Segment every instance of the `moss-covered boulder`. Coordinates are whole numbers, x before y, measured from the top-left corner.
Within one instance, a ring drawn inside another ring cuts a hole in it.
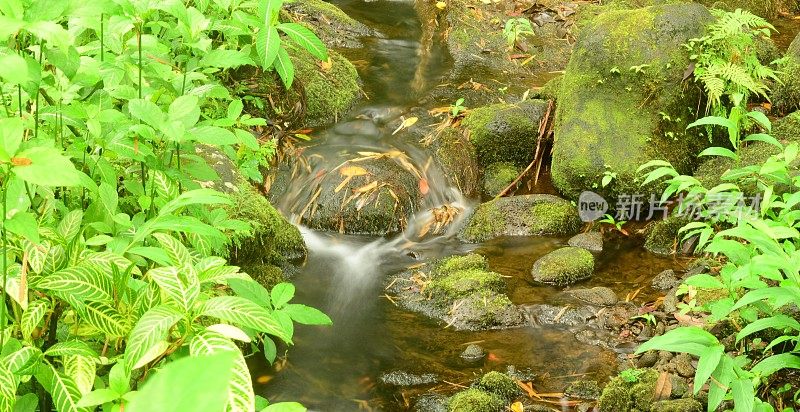
[[[771,99],[775,107],[785,113],[800,110],[800,34],[791,43],[785,55],[782,66],[780,68],[781,73],[779,77],[781,81],[774,85]]]
[[[651,410],[651,407],[654,402],[656,386],[659,375],[657,371],[650,369],[638,369],[624,371],[618,376],[613,378],[606,386],[603,390],[598,402],[599,412],[637,411],[646,412]]]
[[[525,322],[522,312],[504,293],[505,283],[501,275],[489,270],[485,258],[475,253],[464,256],[456,256],[442,259],[417,269],[404,272],[398,278],[391,281],[389,290],[397,296],[397,301],[406,308],[443,321],[457,329],[472,330],[499,329],[520,326]],[[423,282],[413,281],[415,279],[427,279]]]
[[[691,398],[685,398],[681,399],[675,399],[658,401],[653,404],[650,410],[652,412],[702,412],[705,410],[700,402]]]
[[[667,159],[682,173],[692,172],[696,162],[696,155],[709,141],[695,130],[686,131],[687,124],[703,114],[697,112],[697,103],[703,94],[698,86],[684,81],[684,72],[690,63],[688,53],[683,46],[689,39],[701,36],[712,17],[705,7],[696,3],[676,3],[629,10],[610,11],[599,15],[580,31],[572,57],[560,84],[556,117],[552,172],[553,183],[567,197],[576,199],[583,190],[592,190],[607,170],[617,174],[612,183],[599,191],[607,199],[617,199],[619,195],[644,192],[635,178],[639,166],[652,159]]]
[[[547,111],[548,103],[542,100],[529,100],[515,104],[497,104],[478,108],[471,111],[466,115],[461,125],[469,131],[469,139],[474,147],[480,166],[485,167],[497,162],[510,162],[519,167],[526,167],[533,158],[539,131],[539,123]]]
[[[649,252],[661,255],[670,255],[675,253],[679,239],[679,230],[691,221],[688,218],[680,216],[671,216],[665,219],[657,221],[648,227],[644,246]]]
[[[511,377],[504,373],[495,371],[491,371],[482,376],[475,385],[477,387],[488,392],[495,394],[508,401],[513,399],[522,394],[519,386],[516,383]]]
[[[298,22],[313,30],[318,37],[330,48],[354,48],[362,46],[361,37],[373,34],[370,28],[349,16],[333,4],[322,0],[303,0],[301,1],[289,2],[285,4],[285,11],[290,14],[293,21]]]
[[[241,176],[231,159],[215,148],[203,145],[196,148],[196,153],[212,167],[218,176],[218,180],[204,183],[204,186],[211,187],[229,194],[234,204],[226,207],[228,215],[232,218],[244,221],[251,225],[251,233],[238,235],[233,238],[230,257],[233,262],[240,265],[249,264],[262,264],[283,266],[290,261],[304,258],[307,253],[304,241],[298,229],[287,221],[266,198]]]
[[[585,249],[573,247],[565,247],[551,252],[537,260],[533,265],[531,272],[534,281],[542,283],[563,286],[571,284],[591,277],[594,272],[594,258],[592,254]]]
[[[278,203],[300,223],[315,230],[355,234],[383,235],[401,232],[406,226],[408,219],[418,210],[421,199],[419,180],[413,172],[408,170],[409,164],[407,158],[395,151],[396,157],[381,156],[357,162],[347,162],[336,168],[327,169],[329,163],[317,156],[287,159],[288,163],[281,166],[275,174],[275,179],[269,194],[271,199]]]
[[[777,139],[785,143],[800,142],[800,111],[797,111],[777,121],[773,126],[772,135]]]
[[[734,11],[738,9],[746,10],[752,12],[752,13],[770,20],[774,19],[777,15],[782,6],[783,0],[703,0],[702,3],[709,7],[729,11]]]
[[[434,136],[429,145],[435,159],[450,182],[456,186],[466,197],[476,197],[480,195],[480,173],[474,148],[462,129],[450,127],[443,130]]]
[[[476,388],[471,388],[457,393],[449,400],[447,410],[450,412],[502,412],[506,406],[506,402],[498,395]]]
[[[499,162],[489,165],[484,172],[484,180],[483,184],[484,194],[490,197],[494,197],[504,190],[510,184],[514,181],[519,174],[520,170],[517,166],[509,162]]]
[[[563,235],[575,234],[579,229],[581,224],[577,210],[570,202],[552,195],[540,194],[526,195],[500,198],[481,204],[475,211],[466,225],[461,234],[462,239],[469,242],[481,242],[501,236]]]

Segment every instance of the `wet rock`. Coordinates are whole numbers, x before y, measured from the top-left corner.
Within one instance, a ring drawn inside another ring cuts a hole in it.
[[[652,412],[703,412],[704,410],[703,405],[695,399],[687,398],[683,399],[677,399],[657,401],[652,406],[650,410]]]
[[[461,358],[468,362],[476,362],[482,360],[486,355],[482,347],[476,344],[470,344],[460,355]]]
[[[654,277],[651,282],[652,288],[659,290],[668,290],[673,288],[679,285],[681,281],[676,275],[674,271],[669,269],[663,271]]]
[[[434,374],[415,374],[404,371],[391,371],[393,372],[385,373],[380,376],[380,380],[383,384],[387,385],[403,387],[415,386],[433,384],[438,382],[438,377]]]
[[[483,186],[485,195],[492,197],[496,196],[515,180],[519,174],[520,169],[510,162],[498,162],[490,165],[484,170],[484,181]]]
[[[552,252],[538,259],[534,264],[531,273],[534,281],[542,283],[551,284],[559,286],[563,286],[587,279],[593,275],[594,269],[594,258],[591,253],[581,248],[569,247],[565,247]]]
[[[496,394],[492,393],[476,388],[470,388],[456,394],[448,401],[448,412],[498,412],[503,410],[506,405],[505,400]]]
[[[534,150],[538,136],[539,123],[547,110],[548,102],[541,100],[530,100],[514,104],[498,104],[478,108],[469,112],[462,121],[462,126],[469,131],[469,139],[475,150],[479,164],[483,167],[487,167],[493,163],[500,162],[510,162],[519,167],[525,167],[533,160]]]
[[[475,243],[502,236],[562,235],[572,234],[578,231],[581,223],[575,206],[565,200],[551,195],[535,194],[500,198],[481,204],[475,211],[462,231],[461,236],[463,240]]]
[[[569,246],[582,248],[595,253],[603,252],[603,235],[599,232],[587,232],[585,233],[581,233],[572,237],[568,241]]]
[[[562,306],[557,306],[545,304],[535,304],[533,305],[526,305],[525,309],[533,325],[555,325],[557,324],[569,326],[587,325],[595,316],[596,311],[592,308],[587,306],[580,307]]]
[[[598,192],[613,204],[622,195],[656,193],[655,185],[643,188],[637,180],[639,166],[652,159],[667,159],[682,173],[690,173],[696,164],[695,155],[708,143],[708,139],[695,138],[694,131],[686,131],[687,124],[695,118],[695,103],[702,97],[702,90],[698,86],[683,87],[684,72],[689,63],[689,54],[683,46],[688,40],[702,35],[706,24],[712,20],[711,14],[701,4],[678,3],[627,10],[611,11],[601,14],[579,31],[575,48],[559,89],[551,179],[558,190],[569,198],[576,199],[583,190],[593,190],[607,170],[615,173],[616,177],[612,183]]]
[[[533,381],[537,378],[537,374],[533,372],[529,367],[524,370],[519,370],[513,365],[508,365],[507,367],[506,374],[513,379],[525,382]]]
[[[601,390],[596,381],[592,380],[579,380],[574,382],[567,387],[564,392],[565,395],[572,398],[594,400],[600,398]]]
[[[672,375],[670,376],[671,386],[671,398],[681,398],[685,396],[689,391],[689,386],[687,383],[686,379],[679,377],[681,376]]]
[[[373,34],[370,28],[349,16],[333,4],[320,0],[304,0],[300,2],[290,2],[285,5],[285,10],[292,16],[293,20],[311,29],[329,48],[354,48],[362,46],[361,37]]]
[[[606,386],[603,390],[598,402],[598,407],[600,412],[612,412],[636,410],[648,411],[654,400],[655,392],[655,388],[659,375],[659,373],[651,369],[636,369],[624,371],[618,376],[613,378]]]
[[[643,354],[636,362],[636,366],[639,368],[648,368],[654,366],[658,362],[659,358],[658,352],[654,351],[648,351]]]
[[[413,411],[417,412],[447,412],[447,406],[448,398],[442,395],[435,393],[427,393],[420,396],[415,402]]]
[[[229,194],[233,203],[225,208],[230,218],[248,222],[251,226],[251,233],[238,235],[233,238],[229,257],[232,262],[240,266],[244,264],[255,265],[263,264],[284,267],[291,261],[305,258],[307,251],[299,230],[288,222],[263,195],[256,190],[239,172],[232,160],[219,150],[209,146],[201,145],[196,147],[196,154],[215,170],[218,180],[200,183],[205,187],[210,187]]]
[[[795,142],[800,141],[800,111],[796,111],[777,121],[773,126],[772,135],[777,139],[785,143]]]
[[[439,319],[458,330],[471,330],[500,329],[521,326],[525,321],[522,310],[511,302],[503,292],[506,283],[499,274],[489,271],[485,258],[476,254],[469,255],[446,258],[411,271],[403,272],[400,277],[391,281],[389,291],[397,295],[399,305],[410,310],[420,312],[430,317]],[[424,283],[412,280],[415,275],[427,279]]]
[[[666,219],[657,221],[649,227],[644,246],[649,252],[661,255],[669,255],[674,254],[679,237],[679,230],[689,222],[688,218],[672,216]]]
[[[598,306],[610,306],[614,305],[618,302],[618,298],[611,288],[603,287],[592,287],[594,288],[578,289],[572,289],[566,291],[563,293],[573,298],[591,305]]]
[[[284,210],[290,210],[302,224],[315,230],[355,234],[383,235],[402,232],[408,219],[418,210],[421,199],[418,180],[414,172],[409,170],[406,156],[396,152],[395,157],[384,156],[346,164],[333,171],[321,169],[314,175],[308,176],[307,170],[317,170],[316,158],[287,159],[291,164],[279,166],[269,197],[276,202],[284,202]],[[294,176],[306,176],[306,181],[298,182]]]
[[[678,374],[683,377],[690,377],[694,376],[695,369],[692,364],[692,359],[690,355],[683,353],[676,355],[672,362],[674,365],[675,370]]]
[[[514,380],[509,376],[503,373],[495,371],[491,371],[482,376],[475,386],[481,389],[499,396],[507,401],[513,399],[522,393],[521,390]]]
[[[474,150],[463,130],[450,127],[435,136],[430,145],[434,157],[451,183],[458,187],[462,194],[468,197],[477,197],[481,193],[479,168]]]

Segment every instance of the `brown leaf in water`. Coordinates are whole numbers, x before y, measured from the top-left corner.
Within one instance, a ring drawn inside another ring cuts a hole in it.
[[[424,178],[419,180],[419,190],[420,192],[423,196],[428,194],[429,192],[429,188],[428,181]]]
[[[672,385],[669,373],[665,372],[661,372],[658,379],[656,383],[655,389],[654,400],[665,400],[670,398],[672,389]]]

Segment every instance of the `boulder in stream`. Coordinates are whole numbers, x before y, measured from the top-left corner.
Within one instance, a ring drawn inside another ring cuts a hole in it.
[[[579,31],[573,54],[559,87],[553,154],[552,173],[553,182],[557,189],[569,198],[576,199],[583,190],[597,190],[611,203],[615,203],[619,196],[648,193],[636,179],[639,166],[653,159],[667,159],[682,173],[690,173],[695,166],[697,153],[709,144],[708,138],[695,129],[686,130],[687,124],[703,114],[697,112],[697,103],[702,97],[702,89],[696,84],[684,81],[684,74],[690,63],[689,54],[683,45],[690,39],[702,36],[705,27],[713,18],[705,7],[696,3],[674,3],[629,10],[609,11],[599,15]],[[604,189],[595,188],[606,171],[616,173],[616,178]]]
[[[373,31],[365,25],[349,16],[335,5],[322,0],[305,0],[294,2],[285,3],[285,11],[292,16],[292,20],[304,25],[310,29],[330,48],[356,48],[362,46],[361,37],[372,35]]]
[[[568,240],[568,246],[577,247],[585,249],[591,252],[598,253],[603,251],[603,235],[601,232],[594,231],[577,234]]]
[[[475,211],[462,231],[461,236],[463,240],[474,243],[481,242],[502,236],[566,235],[573,234],[579,230],[581,224],[576,207],[569,202],[556,196],[544,194],[533,194],[500,198],[481,204]]]
[[[572,298],[590,305],[599,306],[611,306],[616,304],[619,300],[614,291],[607,287],[599,287],[571,289],[564,292],[565,295]]]
[[[534,264],[531,273],[534,281],[559,286],[563,286],[587,279],[593,275],[594,269],[594,258],[592,254],[585,249],[572,247],[565,247],[554,251],[538,259]]]
[[[498,195],[516,179],[522,169],[510,162],[496,162],[485,168],[484,175],[484,181],[483,186],[484,194],[490,197],[494,197]]]

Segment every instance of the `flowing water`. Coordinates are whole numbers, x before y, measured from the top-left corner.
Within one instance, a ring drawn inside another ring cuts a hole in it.
[[[297,287],[297,301],[322,309],[333,319],[333,327],[296,327],[295,344],[273,368],[259,359],[251,360],[257,383],[257,392],[273,401],[296,400],[318,411],[407,410],[421,390],[449,394],[481,374],[491,370],[505,371],[509,366],[536,374],[537,391],[560,391],[577,376],[605,381],[616,367],[616,353],[577,342],[570,331],[559,327],[525,327],[512,330],[472,332],[455,331],[425,317],[396,307],[384,294],[384,287],[392,275],[420,260],[476,251],[489,259],[491,269],[507,276],[509,298],[518,305],[548,302],[559,289],[531,284],[529,270],[535,259],[567,243],[563,238],[504,238],[478,245],[464,245],[454,238],[459,222],[454,223],[449,233],[422,241],[411,235],[382,238],[328,234],[302,229],[310,253],[307,262],[293,280]],[[465,200],[430,161],[429,154],[413,143],[396,139],[385,126],[385,117],[397,116],[420,96],[414,92],[422,79],[435,83],[445,62],[433,59],[428,67],[418,68],[420,24],[410,2],[371,2],[340,0],[336,4],[350,15],[376,29],[379,35],[364,40],[365,48],[348,54],[358,65],[369,100],[337,124],[315,133],[313,143],[304,149],[306,157],[315,159],[306,177],[298,177],[278,207],[289,216],[298,213],[296,199],[308,198],[309,182],[318,170],[330,170],[360,152],[402,151],[424,173],[432,191],[420,209],[425,210],[446,204],[458,206],[465,216],[476,201]],[[626,241],[610,244],[596,263],[596,276],[580,286],[608,285],[622,296],[638,288],[660,270],[678,267],[680,262],[652,256]],[[416,389],[389,388],[379,383],[380,374],[397,370],[438,375],[440,383]],[[491,354],[480,363],[466,364],[458,354],[475,341]],[[406,233],[415,233],[427,216],[422,211],[410,222]]]

